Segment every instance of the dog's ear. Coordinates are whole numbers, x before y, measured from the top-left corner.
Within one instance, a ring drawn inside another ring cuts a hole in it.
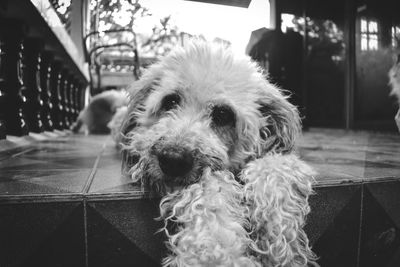
[[[128,133],[132,131],[138,126],[137,119],[137,115],[145,111],[143,106],[145,101],[158,83],[159,81],[159,77],[156,70],[151,70],[153,71],[148,71],[143,75],[141,79],[136,81],[128,88],[128,92],[130,96],[130,99],[128,107],[128,111],[121,126],[121,133],[123,137],[121,142],[124,143],[124,138]]]
[[[393,64],[395,65],[400,63],[400,54],[393,54],[392,56]]]
[[[127,111],[124,118],[120,128],[119,135],[119,144],[123,147],[122,154],[122,165],[121,171],[123,175],[127,174],[132,166],[136,164],[139,159],[137,155],[133,155],[129,153],[129,151],[125,149],[128,144],[129,146],[129,133],[135,130],[139,125],[138,119],[138,115],[144,112],[144,104],[146,100],[153,90],[159,81],[160,73],[154,68],[150,69],[146,71],[140,80],[136,81],[128,88],[128,92],[130,96],[130,99]]]
[[[301,130],[301,122],[297,108],[288,101],[287,97],[279,89],[272,85],[267,83],[266,90],[264,90],[260,93],[260,97],[258,101],[259,107],[259,112],[261,116],[260,138],[261,142],[260,151],[261,156],[270,151],[281,153],[291,152],[293,149],[295,141]]]

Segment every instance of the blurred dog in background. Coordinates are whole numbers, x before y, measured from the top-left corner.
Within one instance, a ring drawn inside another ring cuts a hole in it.
[[[71,130],[74,132],[78,132],[82,130],[87,133],[92,134],[107,134],[114,129],[114,130],[118,128],[116,124],[118,119],[121,115],[121,109],[124,110],[129,102],[128,93],[124,90],[109,90],[96,95],[91,99],[89,104],[81,111],[76,122],[72,125]],[[113,118],[116,114],[118,118]]]

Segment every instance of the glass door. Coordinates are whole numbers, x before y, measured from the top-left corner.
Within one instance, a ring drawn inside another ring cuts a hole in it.
[[[380,130],[396,130],[394,119],[397,109],[397,100],[393,97],[389,96],[390,90],[388,73],[394,62],[394,60],[399,52],[400,20],[398,5],[394,0],[356,0],[356,37],[355,47],[356,55],[356,70],[354,106],[354,120],[356,128]]]

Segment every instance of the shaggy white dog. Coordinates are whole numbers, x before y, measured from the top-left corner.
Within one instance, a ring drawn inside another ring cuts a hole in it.
[[[124,148],[124,168],[134,181],[141,184],[145,190],[162,196],[160,212],[165,224],[164,230],[168,237],[169,254],[163,261],[164,266],[307,266],[315,263],[315,256],[309,246],[308,239],[302,227],[309,212],[308,197],[312,193],[313,171],[293,153],[294,145],[300,130],[300,121],[297,109],[292,105],[277,87],[269,83],[255,64],[247,57],[237,57],[226,48],[195,41],[184,49],[178,48],[149,69],[131,88],[131,100],[118,138]]]

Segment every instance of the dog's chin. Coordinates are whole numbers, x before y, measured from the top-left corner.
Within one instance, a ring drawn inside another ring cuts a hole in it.
[[[165,187],[165,193],[171,194],[181,190],[193,184],[198,182],[200,179],[201,178],[185,177],[179,177],[172,179],[169,177],[170,178],[163,179],[164,189]]]
[[[183,185],[179,185],[171,183],[166,183],[165,186],[165,193],[168,194],[172,194],[177,192],[181,190],[186,187]]]

